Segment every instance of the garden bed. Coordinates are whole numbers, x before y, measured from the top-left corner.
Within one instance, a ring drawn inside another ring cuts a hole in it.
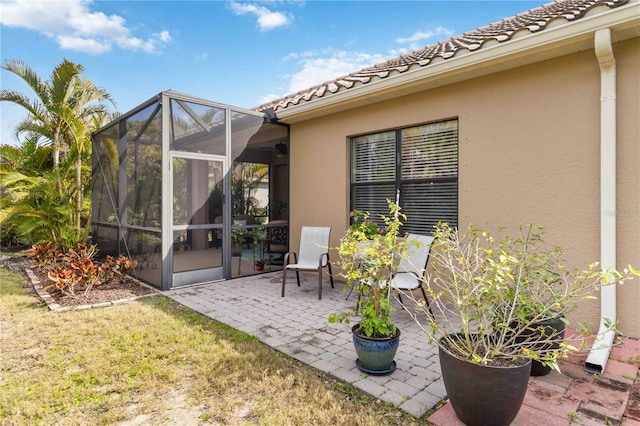
[[[61,290],[53,288],[47,291],[54,303],[57,303],[61,307],[65,307],[72,308],[82,306],[92,306],[124,300],[131,300],[138,297],[155,293],[155,290],[130,276],[116,274],[109,281],[94,287],[85,295],[83,289],[77,290],[75,299],[65,294]],[[45,289],[51,283],[45,271],[40,268],[33,266],[33,262],[26,257],[17,256],[15,257],[3,256],[0,260],[0,266],[10,270],[21,271],[31,268],[33,273]]]

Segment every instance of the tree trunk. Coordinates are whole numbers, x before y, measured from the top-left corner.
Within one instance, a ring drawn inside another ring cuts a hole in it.
[[[53,169],[58,172],[60,167],[60,153],[61,149],[60,138],[60,131],[57,127],[54,131],[52,145],[53,143]],[[57,174],[56,188],[59,194],[61,194],[62,188],[60,174],[58,173]]]
[[[82,202],[82,190],[81,183],[82,185],[81,178],[81,169],[82,163],[80,153],[79,151],[76,164],[76,185],[77,189],[76,204],[76,226],[79,233],[81,230],[81,224]]]

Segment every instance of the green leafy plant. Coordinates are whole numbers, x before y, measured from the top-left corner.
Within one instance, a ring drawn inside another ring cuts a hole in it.
[[[232,244],[241,244],[244,242],[245,238],[245,231],[242,229],[237,228],[235,229],[232,228],[231,233],[231,238]]]
[[[348,324],[352,316],[357,313],[360,317],[358,330],[368,337],[389,337],[396,334],[397,329],[391,320],[390,315],[395,309],[392,305],[389,281],[397,266],[396,261],[401,256],[406,255],[407,243],[399,235],[402,222],[406,217],[400,210],[400,206],[388,199],[390,216],[380,216],[385,225],[384,232],[371,232],[371,223],[368,219],[368,213],[361,215],[362,219],[353,224],[341,240],[338,250],[340,258],[337,264],[341,268],[340,276],[346,279],[345,289],[353,288],[359,298],[356,312],[333,313],[329,317],[329,322],[334,323],[338,322]]]
[[[542,228],[531,225],[522,226],[517,237],[505,236],[497,240],[486,230],[470,226],[463,232],[441,223],[436,226],[430,263],[432,270],[425,285],[433,316],[422,299],[416,301],[421,308],[419,314],[409,312],[433,342],[443,347],[460,358],[476,363],[494,365],[513,365],[531,359],[539,360],[545,365],[557,368],[557,358],[578,349],[572,342],[583,341],[576,336],[565,341],[561,335],[540,333],[540,323],[549,318],[572,311],[580,299],[593,297],[593,292],[603,285],[615,285],[640,273],[630,266],[621,273],[612,269],[603,269],[596,263],[589,264],[586,270],[566,271],[560,247],[544,245]],[[583,323],[576,328],[588,332]],[[551,343],[558,343],[554,349]]]
[[[574,411],[572,411],[568,413],[568,419],[570,423],[577,422],[581,420],[581,416],[576,412]]]
[[[17,234],[13,226],[5,224],[0,224],[0,247],[6,248],[14,246],[19,243],[19,239]]]
[[[356,209],[350,212],[351,223],[350,229],[354,231],[361,232],[365,235],[367,239],[371,240],[378,235],[384,234],[385,229],[379,226],[379,224],[374,221],[370,219],[370,213]]]
[[[48,79],[43,78],[22,61],[7,59],[1,67],[22,80],[35,96],[31,97],[26,94],[11,90],[0,90],[0,101],[10,102],[24,109],[28,115],[15,128],[16,133],[26,137],[20,148],[0,147],[2,162],[0,169],[0,181],[6,195],[5,200],[0,200],[1,209],[0,222],[12,223],[18,236],[35,243],[52,239],[60,246],[72,247],[79,242],[86,240],[90,215],[89,204],[85,201],[91,192],[91,179],[86,179],[91,169],[91,132],[109,121],[107,103],[112,101],[110,95],[83,76],[84,66],[65,60],[54,68]]]
[[[253,230],[253,239],[254,243],[257,243],[261,241],[265,241],[267,238],[267,229],[263,227],[260,227]]]

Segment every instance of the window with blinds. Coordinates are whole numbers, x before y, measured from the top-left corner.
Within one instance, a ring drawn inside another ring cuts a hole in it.
[[[352,140],[352,156],[353,160],[352,175],[352,183],[394,182],[396,177],[396,171],[395,156],[396,150],[396,139],[395,132],[386,132],[384,133],[358,137]]]
[[[402,231],[425,235],[431,234],[435,224],[441,221],[457,227],[458,205],[458,120],[453,120],[352,138],[351,197],[352,208],[370,212],[372,219],[382,223],[378,218],[382,214],[388,214],[387,199],[395,200],[396,189],[400,189],[400,205],[407,218]]]

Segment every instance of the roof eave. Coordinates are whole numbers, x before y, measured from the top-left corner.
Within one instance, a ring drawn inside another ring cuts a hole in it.
[[[510,69],[593,48],[593,35],[598,29],[611,28],[616,42],[640,36],[640,2],[633,1],[625,5],[602,13],[586,16],[575,22],[566,22],[537,33],[529,33],[506,42],[484,47],[477,51],[459,55],[400,73],[346,90],[307,101],[277,111],[278,120],[289,124],[338,112],[379,101],[386,100],[423,90],[430,89]]]

